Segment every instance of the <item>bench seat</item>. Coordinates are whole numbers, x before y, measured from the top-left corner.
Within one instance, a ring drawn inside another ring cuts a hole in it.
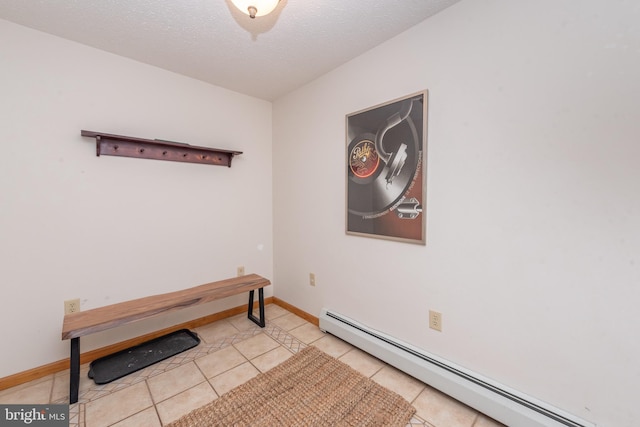
[[[64,315],[62,332],[62,340],[71,339],[70,403],[76,403],[78,398],[79,376],[79,338],[94,333],[125,325],[140,320],[205,303],[249,291],[248,318],[260,326],[265,327],[263,288],[271,284],[269,280],[256,274],[250,274],[244,276],[213,282],[178,291],[135,299],[97,308]],[[253,316],[253,299],[256,288],[259,292],[259,302],[260,318]]]

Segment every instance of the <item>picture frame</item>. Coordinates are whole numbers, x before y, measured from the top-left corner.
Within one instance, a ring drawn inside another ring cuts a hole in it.
[[[426,245],[426,176],[428,90],[424,90],[346,115],[346,234]]]

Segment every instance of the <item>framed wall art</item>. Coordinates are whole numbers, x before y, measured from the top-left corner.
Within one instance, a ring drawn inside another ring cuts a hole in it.
[[[427,124],[427,90],[347,115],[346,120],[346,233],[349,234],[421,244],[426,244],[426,146]]]

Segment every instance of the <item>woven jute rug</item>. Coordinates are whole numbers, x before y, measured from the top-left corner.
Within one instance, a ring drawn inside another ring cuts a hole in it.
[[[371,380],[345,364],[310,345],[279,365],[230,391],[211,403],[195,410],[169,425],[173,427],[237,426],[262,426],[267,427],[290,426],[406,426],[415,412],[414,408],[402,397]]]

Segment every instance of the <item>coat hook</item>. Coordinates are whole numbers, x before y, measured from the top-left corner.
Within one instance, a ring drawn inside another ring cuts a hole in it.
[[[96,156],[106,155],[132,157],[163,160],[170,160],[183,162],[230,166],[232,157],[236,154],[240,154],[243,152],[193,146],[183,143],[156,139],[152,140],[119,135],[105,134],[93,131],[81,130],[81,136],[96,138]]]

